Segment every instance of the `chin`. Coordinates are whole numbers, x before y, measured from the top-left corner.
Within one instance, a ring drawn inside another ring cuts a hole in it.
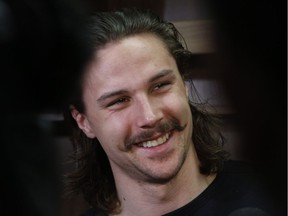
[[[168,168],[163,167],[159,167],[159,168],[154,170],[150,170],[145,173],[147,178],[147,182],[148,182],[156,184],[165,184],[176,178],[180,171],[183,166],[185,159],[185,157],[181,158],[179,158],[174,164],[168,163],[165,166]]]

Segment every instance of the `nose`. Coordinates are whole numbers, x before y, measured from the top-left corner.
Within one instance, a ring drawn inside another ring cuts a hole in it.
[[[147,97],[143,97],[137,102],[136,111],[135,109],[136,115],[136,119],[137,126],[143,129],[152,128],[156,126],[159,121],[163,118],[163,114],[160,107],[161,103],[155,100],[149,100],[149,98]]]

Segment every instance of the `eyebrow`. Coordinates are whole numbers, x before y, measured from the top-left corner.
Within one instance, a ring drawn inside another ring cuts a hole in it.
[[[159,79],[163,77],[168,76],[173,74],[173,71],[169,69],[166,69],[159,72],[159,73],[154,76],[150,78],[148,82],[152,83],[153,82],[154,82]]]
[[[125,94],[126,94],[130,91],[123,89],[121,89],[119,90],[105,93],[98,98],[97,101],[99,103],[100,103],[109,98]],[[163,78],[161,77],[169,76],[173,74],[173,71],[168,69],[164,69],[166,70],[162,70],[154,76],[149,79],[148,82],[149,83],[155,82],[157,80]]]

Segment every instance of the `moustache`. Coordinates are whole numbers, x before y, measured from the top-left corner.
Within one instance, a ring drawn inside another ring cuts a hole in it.
[[[184,130],[186,128],[187,124],[186,124],[183,126],[182,127],[178,119],[170,119],[169,120],[161,122],[154,128],[152,129],[148,129],[133,136],[126,140],[125,144],[126,150],[131,149],[132,145],[136,144],[137,143],[143,142],[144,140],[148,140],[152,138],[156,133],[166,133],[173,130],[180,132]]]

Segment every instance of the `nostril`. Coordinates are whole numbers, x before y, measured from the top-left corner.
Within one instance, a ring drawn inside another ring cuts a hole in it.
[[[161,116],[160,111],[155,112],[144,113],[140,114],[142,115],[140,122],[140,127],[143,128],[152,128],[156,126],[161,120],[162,118],[162,114]]]

